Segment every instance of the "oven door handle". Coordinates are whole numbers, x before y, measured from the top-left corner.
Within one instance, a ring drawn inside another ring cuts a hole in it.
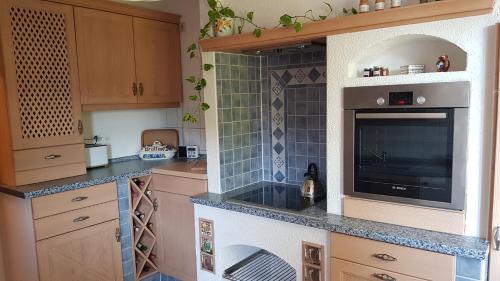
[[[356,113],[356,119],[447,119],[448,116],[447,113]]]

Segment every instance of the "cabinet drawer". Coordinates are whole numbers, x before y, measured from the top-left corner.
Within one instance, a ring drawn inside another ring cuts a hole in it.
[[[199,194],[207,192],[207,181],[203,180],[195,179],[180,177],[166,175],[154,174],[152,181],[152,187],[154,190],[172,193],[189,196],[193,196]]]
[[[450,281],[454,280],[455,272],[455,257],[447,255],[409,248],[355,237],[332,233],[331,253],[334,258],[340,259],[399,273],[416,277],[428,280],[445,281]]]
[[[112,220],[117,219],[119,215],[118,210],[118,204],[116,200],[109,202],[61,214],[40,219],[34,221],[35,231],[35,236],[37,241],[52,237],[94,225]]]
[[[331,263],[332,273],[331,281],[379,281],[383,280],[406,281],[426,281],[423,279],[421,279],[380,269],[350,262],[334,258],[333,258]]]
[[[86,188],[56,194],[52,195],[35,198],[32,200],[33,218],[37,219],[62,213],[98,204],[115,200],[117,199],[117,187],[115,182],[111,182]]]
[[[74,163],[80,163],[85,162],[84,153],[84,148],[83,144],[77,144],[73,145],[69,145],[25,150],[14,151],[15,169],[17,171],[22,171],[31,170],[64,165]]]

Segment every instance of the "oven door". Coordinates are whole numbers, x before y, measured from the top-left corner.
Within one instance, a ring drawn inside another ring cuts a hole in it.
[[[350,196],[426,206],[460,210],[464,209],[465,187],[465,160],[467,129],[467,109],[392,109],[382,110],[366,110],[346,111],[345,122],[346,135],[345,160],[346,180],[345,193]]]

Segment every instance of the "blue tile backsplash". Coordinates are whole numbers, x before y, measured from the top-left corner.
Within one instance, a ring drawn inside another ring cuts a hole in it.
[[[263,175],[262,168],[262,139],[261,84],[260,80],[261,74],[261,65],[259,57],[253,56],[217,53],[216,58],[216,64],[218,112],[219,142],[220,146],[221,188],[222,192],[233,190],[262,180]]]
[[[263,72],[262,78],[263,112],[263,164],[264,180],[294,184],[301,184],[309,163],[316,163],[320,172],[320,180],[326,184],[326,51],[316,48],[313,50],[306,50],[289,54],[273,54],[262,57]]]

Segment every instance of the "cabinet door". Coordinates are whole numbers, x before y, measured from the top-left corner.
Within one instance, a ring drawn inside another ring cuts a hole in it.
[[[72,7],[43,1],[21,0],[9,0],[0,2],[0,26],[6,78],[9,112],[11,125],[13,146],[15,150],[66,144],[82,143],[80,94],[79,87],[73,13]]]
[[[125,104],[138,102],[133,88],[135,81],[135,70],[133,38],[133,18],[129,16],[83,8],[75,8],[75,20],[78,51],[79,72],[81,85],[82,99],[82,104]]]
[[[159,271],[178,278],[184,281],[192,281],[196,280],[196,265],[195,242],[194,208],[189,196],[180,195],[157,191],[155,194],[158,201],[158,220],[157,238],[159,241],[159,260],[160,258]]]
[[[134,37],[137,80],[139,84],[139,103],[180,103],[182,100],[182,84],[180,34],[178,25],[164,22],[137,18],[134,18]]]
[[[117,242],[115,235],[119,229],[119,220],[114,220],[109,222],[90,227],[38,242],[37,245],[37,250],[40,281],[109,281],[119,281],[123,280],[121,248],[121,243]]]
[[[423,281],[425,280],[404,275],[382,270],[355,263],[350,262],[338,259],[332,258],[331,271],[332,269],[331,280],[334,281],[367,281],[394,280],[401,281]]]

